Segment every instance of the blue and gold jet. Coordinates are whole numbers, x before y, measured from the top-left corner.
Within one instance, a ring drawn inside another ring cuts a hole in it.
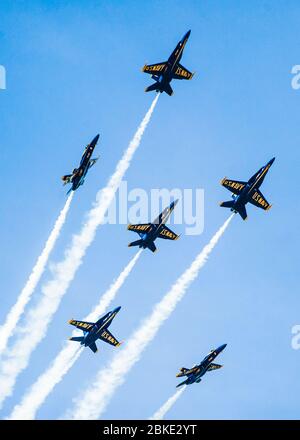
[[[68,323],[74,326],[83,331],[84,335],[79,337],[73,337],[69,338],[69,340],[78,342],[82,345],[91,349],[95,354],[98,350],[95,342],[99,339],[107,343],[116,347],[120,346],[120,344],[116,338],[109,332],[108,328],[115,317],[122,307],[118,307],[110,312],[106,314],[95,323],[88,322],[75,320],[71,319]]]
[[[165,224],[176,205],[178,201],[178,199],[170,204],[170,206],[165,208],[159,216],[155,219],[153,223],[142,224],[138,224],[134,225],[130,224],[128,226],[128,230],[136,232],[140,237],[140,239],[130,243],[128,246],[130,247],[135,246],[145,249],[147,248],[154,252],[157,250],[154,241],[158,238],[173,240],[177,240],[179,236],[169,229]]]
[[[247,220],[247,214],[245,206],[248,202],[264,210],[268,210],[272,207],[260,191],[259,189],[264,179],[275,159],[274,156],[267,164],[261,168],[250,178],[248,182],[232,180],[226,178],[222,179],[221,184],[223,186],[232,192],[233,201],[226,201],[219,204],[222,207],[230,208],[234,213],[239,213],[243,220]]]
[[[201,380],[201,378],[206,372],[215,370],[220,368],[223,366],[212,362],[216,357],[224,350],[227,345],[228,344],[224,344],[214,350],[211,350],[210,352],[203,360],[199,365],[196,365],[190,369],[185,368],[181,368],[179,373],[175,377],[180,377],[187,376],[186,380],[177,385],[177,387],[184,385],[189,385],[195,383],[199,383]]]
[[[189,71],[184,67],[180,63],[180,62],[184,49],[191,32],[190,29],[184,36],[180,42],[179,42],[167,61],[155,64],[149,65],[145,65],[142,70],[144,72],[152,75],[152,77],[156,82],[145,89],[146,92],[152,91],[161,92],[166,92],[170,96],[174,93],[170,85],[171,79],[177,79],[181,80],[183,79],[188,80],[192,79],[194,74]]]
[[[79,167],[73,170],[72,174],[62,176],[62,180],[65,185],[71,183],[72,185],[71,189],[68,192],[77,190],[84,182],[87,173],[90,168],[97,162],[98,158],[91,158],[92,155],[99,138],[99,133],[91,142],[91,143],[87,145],[82,156]]]

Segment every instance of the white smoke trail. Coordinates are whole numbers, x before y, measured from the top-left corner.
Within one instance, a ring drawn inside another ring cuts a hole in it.
[[[67,342],[48,368],[39,377],[26,393],[19,404],[15,406],[11,414],[8,419],[22,420],[27,419],[34,419],[37,411],[55,387],[63,378],[76,361],[84,349],[74,342]],[[93,310],[84,320],[87,321],[96,321],[100,315],[104,314],[135,265],[142,251],[140,249],[101,298],[99,303]],[[72,336],[76,336],[77,333],[75,329]]]
[[[85,392],[80,394],[80,398],[75,399],[75,408],[67,412],[66,418],[79,419],[97,419],[105,410],[113,395],[116,390],[125,380],[126,375],[140,358],[143,351],[152,340],[165,320],[171,315],[177,304],[183,297],[187,289],[198,274],[200,269],[204,266],[210,254],[228,226],[234,214],[232,214],[193,261],[189,268],[181,275],[169,291],[155,307],[150,315],[134,333],[125,347],[117,354],[113,358],[112,362],[105,368],[99,371],[94,381]]]
[[[172,395],[154,414],[150,419],[151,420],[162,420],[166,414],[172,407],[179,398],[185,389],[186,389],[186,385],[184,385]]]
[[[110,178],[107,186],[98,193],[94,206],[88,214],[87,219],[81,230],[80,234],[73,236],[71,244],[67,249],[63,260],[55,265],[53,269],[53,278],[42,287],[42,296],[37,305],[28,312],[26,321],[21,330],[22,334],[19,335],[11,349],[7,349],[5,354],[7,358],[0,366],[0,407],[7,396],[12,394],[17,377],[27,366],[32,352],[44,337],[47,331],[48,326],[70,284],[74,277],[77,270],[82,262],[87,249],[92,242],[95,236],[97,228],[103,221],[106,212],[122,180],[141,141],[144,132],[150,120],[159,96],[159,93],[155,98],[140,125],[123,156],[117,165],[114,173]]]
[[[53,229],[49,236],[44,248],[37,261],[29,277],[16,302],[10,310],[6,318],[4,323],[0,328],[0,354],[6,349],[8,341],[16,328],[27,304],[30,300],[33,293],[44,271],[50,255],[58,238],[67,216],[74,193],[72,192],[68,198],[56,221]]]

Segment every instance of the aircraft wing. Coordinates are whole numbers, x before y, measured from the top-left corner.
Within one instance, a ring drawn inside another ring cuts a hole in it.
[[[89,322],[74,320],[70,320],[69,323],[70,324],[74,326],[83,331],[88,332],[91,330],[94,324]]]
[[[227,179],[226,176],[223,180],[222,178],[221,185],[223,186],[233,193],[237,195],[239,195],[245,186],[246,184],[246,182],[234,180]]]
[[[151,224],[149,223],[147,224],[139,224],[135,225],[129,224],[127,228],[127,229],[138,233],[142,232],[140,233],[148,232],[151,226]]]
[[[222,367],[222,365],[214,363],[211,363],[208,368],[207,371],[212,371],[218,369]]]
[[[99,334],[99,339],[103,340],[103,341],[108,343],[111,345],[115,346],[119,346],[120,344],[118,340],[110,333],[108,329],[104,329],[100,335]]]
[[[182,368],[181,368],[179,373],[175,376],[177,377],[180,377],[187,376],[193,372],[190,371],[192,370],[184,367]]]
[[[158,237],[163,239],[176,240],[179,238],[179,235],[176,234],[167,227],[165,225],[159,233]]]
[[[187,69],[185,67],[178,63],[176,70],[173,75],[173,78],[176,79],[183,79],[188,80],[192,79],[192,78],[194,74]]]
[[[142,69],[142,71],[146,73],[155,75],[158,74],[162,73],[166,65],[166,62],[161,62],[163,63],[159,63],[150,65],[145,65]]]
[[[61,178],[64,184],[65,185],[71,182],[72,178],[72,174],[67,175],[62,176],[62,178]]]
[[[255,190],[254,194],[252,196],[249,200],[250,203],[264,210],[268,210],[270,209],[272,205],[270,205],[263,195],[259,190]]]

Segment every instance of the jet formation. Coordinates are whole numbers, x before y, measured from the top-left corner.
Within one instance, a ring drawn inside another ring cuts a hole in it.
[[[170,56],[167,61],[155,64],[148,65],[144,65],[142,71],[146,73],[150,74],[155,81],[155,83],[149,86],[144,90],[147,92],[152,91],[161,92],[159,93],[166,92],[170,96],[174,93],[170,85],[171,79],[176,79],[183,80],[181,79],[190,80],[195,75],[179,63],[182,57],[183,51],[190,35],[191,31],[190,29],[178,44]]]
[[[223,178],[220,184],[231,191],[233,200],[222,202],[220,206],[228,208],[235,213],[239,213],[243,220],[247,219],[246,204],[250,203],[264,210],[269,210],[271,206],[259,189],[275,159],[273,157],[266,165],[262,167],[247,181],[240,181]],[[192,79],[194,74],[180,64],[184,49],[189,38],[191,31],[189,30],[179,42],[167,61],[155,64],[144,65],[142,71],[150,75],[155,82],[146,88],[145,92],[154,91],[162,93],[166,92],[170,97],[173,93],[170,83],[173,79],[186,80]],[[138,224],[128,224],[128,230],[135,232],[139,235],[139,239],[130,243],[129,247],[147,248],[153,252],[157,250],[154,242],[158,238],[176,240],[180,237],[165,225],[179,200],[176,200],[166,207],[152,223]],[[106,314],[95,323],[71,319],[68,323],[83,331],[83,336],[75,336],[70,338],[71,341],[79,342],[82,346],[90,348],[95,354],[98,350],[96,343],[98,339],[116,347],[120,345],[119,341],[110,333],[108,329],[121,307],[117,308]],[[187,377],[184,381],[178,384],[177,387],[198,383],[207,372],[218,369],[223,366],[212,361],[224,350],[227,344],[223,344],[209,353],[199,364],[189,368],[181,368],[176,377]],[[78,168],[74,169],[72,173],[62,177],[63,183],[72,185],[68,192],[75,191],[83,184],[88,171],[96,162],[98,158],[91,158],[99,138],[99,133],[85,149]]]
[[[91,158],[92,155],[99,138],[99,133],[92,141],[87,145],[82,156],[79,167],[74,169],[72,173],[67,175],[62,176],[62,180],[65,185],[70,183],[73,185],[68,192],[77,190],[84,182],[87,173],[90,168],[97,162],[98,158]]]
[[[149,248],[152,252],[156,252],[157,249],[154,243],[154,241],[158,238],[173,240],[177,240],[179,236],[169,229],[165,224],[176,205],[179,199],[171,203],[170,206],[166,207],[152,223],[142,224],[138,224],[134,225],[130,224],[128,226],[128,230],[136,232],[140,237],[140,239],[133,242],[129,243],[128,247],[137,246],[144,249]]]
[[[272,207],[260,191],[259,189],[264,179],[275,159],[275,156],[264,166],[259,169],[247,182],[228,179],[226,177],[221,181],[221,185],[231,191],[233,200],[229,201],[221,202],[219,206],[229,208],[235,213],[239,213],[243,220],[247,220],[247,214],[245,206],[248,202],[264,210],[268,210]]]
[[[228,344],[224,344],[214,350],[211,350],[209,354],[205,357],[199,365],[195,365],[190,369],[185,368],[181,368],[179,373],[175,377],[180,377],[187,376],[187,379],[176,386],[179,387],[183,385],[189,385],[195,383],[200,383],[201,379],[208,371],[212,371],[218,369],[223,366],[219,364],[213,363],[213,361],[225,348]]]
[[[120,311],[121,307],[117,307],[117,308],[110,312],[106,314],[95,323],[88,322],[71,319],[68,323],[83,331],[83,336],[77,336],[69,338],[69,340],[78,342],[82,345],[91,349],[95,354],[98,350],[95,342],[99,339],[107,343],[116,347],[120,346],[120,342],[109,332],[108,328],[119,311]]]

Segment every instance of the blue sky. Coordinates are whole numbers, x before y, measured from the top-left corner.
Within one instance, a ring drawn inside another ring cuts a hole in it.
[[[181,63],[196,74],[191,82],[172,82],[175,93],[172,97],[162,95],[126,178],[129,188],[203,188],[205,192],[205,228],[201,236],[184,236],[184,224],[173,227],[182,237],[176,242],[158,242],[158,254],[144,252],[113,305],[123,307],[110,329],[120,339],[126,339],[230,214],[218,206],[218,201],[230,199],[230,194],[218,184],[224,176],[244,181],[272,157],[277,157],[261,189],[274,208],[266,213],[249,205],[247,223],[235,217],[208,262],[176,310],[147,349],[111,402],[105,414],[107,418],[147,418],[174,392],[178,368],[198,363],[210,349],[223,343],[229,344],[219,359],[224,369],[206,376],[200,384],[188,388],[167,416],[174,419],[299,418],[299,352],[291,348],[291,326],[300,323],[300,302],[297,278],[299,237],[298,226],[299,108],[300,92],[291,88],[291,66],[300,63],[298,31],[300,8],[298,1],[253,1],[248,4],[235,1],[127,1],[54,1],[0,2],[0,64],[6,67],[7,90],[0,90],[1,197],[1,322],[14,303],[40,252],[66,197],[60,178],[77,164],[84,146],[98,131],[102,137],[97,149],[101,157],[82,188],[76,193],[65,225],[51,258],[51,262],[60,261],[73,233],[78,232],[99,188],[103,187],[153,99],[144,89],[152,80],[139,69],[146,63],[164,61],[187,30],[193,30]],[[122,225],[106,225],[100,228],[41,345],[33,353],[29,367],[19,376],[14,395],[7,400],[0,416],[6,416],[28,388],[54,357],[71,331],[66,321],[73,317],[79,319],[88,313],[100,296],[128,262],[134,251],[126,246],[135,237]],[[113,353],[112,347],[102,344],[97,357],[87,350],[39,411],[38,418],[59,418],[70,405],[73,398],[83,391],[99,368],[107,364]],[[32,303],[38,299],[40,291],[38,286]],[[42,281],[51,276],[47,270]]]

